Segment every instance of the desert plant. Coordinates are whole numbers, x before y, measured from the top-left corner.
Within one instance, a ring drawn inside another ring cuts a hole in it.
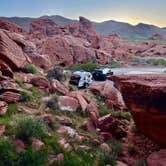
[[[17,155],[14,149],[14,147],[8,139],[0,138],[0,165],[3,166],[11,166],[16,165],[17,157]]]
[[[101,151],[99,157],[99,165],[102,166],[111,165],[112,166],[116,166],[116,157],[114,155],[110,155],[109,153],[105,151]]]
[[[27,64],[22,70],[24,71],[22,72],[35,74],[37,73],[37,69],[36,68],[33,64]]]
[[[121,155],[123,151],[123,148],[120,142],[116,140],[112,140],[110,143],[113,153],[114,156],[117,157]]]
[[[32,100],[33,96],[31,92],[27,90],[23,89],[24,90],[20,91],[21,96],[22,94],[22,99],[21,100],[26,102],[30,102]]]
[[[128,112],[123,112],[120,111],[116,112],[112,112],[112,116],[119,119],[125,119],[129,121],[132,119],[130,118],[132,118],[130,113]]]
[[[112,112],[108,107],[104,105],[100,105],[99,108],[99,112],[100,116],[103,116],[108,114]]]
[[[99,67],[97,66],[99,65],[93,62],[86,62],[88,63],[76,64],[72,66],[67,68],[68,69],[73,71],[82,70],[89,72],[92,72],[95,68]]]
[[[41,139],[43,135],[44,136],[46,129],[46,128],[43,122],[35,119],[35,118],[30,116],[26,117],[20,117],[16,119],[16,124],[15,129],[16,133],[16,137],[21,139],[26,142],[28,142],[29,141],[31,137],[39,138],[40,139]]]
[[[47,150],[43,149],[39,151],[34,152],[31,148],[28,148],[28,149],[19,155],[17,162],[17,166],[24,166],[22,165],[27,166],[45,166],[46,164],[48,155]]]
[[[20,79],[16,78],[15,81],[20,87],[23,87],[23,81]]]
[[[56,110],[59,108],[58,99],[58,97],[55,93],[52,97],[51,95],[51,98],[47,101],[46,106],[50,108],[50,109],[55,111]]]
[[[61,82],[65,80],[65,77],[63,73],[63,68],[55,66],[54,68],[50,69],[47,73],[47,78],[50,80],[55,79]]]
[[[9,103],[8,106],[8,110],[7,114],[10,115],[17,112],[18,108],[18,105],[15,103]]]

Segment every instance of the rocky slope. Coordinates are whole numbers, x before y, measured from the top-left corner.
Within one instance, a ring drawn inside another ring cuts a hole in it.
[[[35,19],[31,24],[29,34],[16,25],[2,21],[0,32],[0,131],[1,138],[0,141],[0,165],[35,165],[39,166],[46,165],[61,165],[76,166],[80,165],[84,166],[126,165],[130,166],[142,164],[150,166],[154,164],[163,164],[164,158],[159,155],[165,156],[165,151],[161,150],[165,145],[164,133],[165,119],[165,75],[151,76],[115,77],[114,81],[116,85],[120,85],[116,89],[110,81],[94,85],[85,90],[80,91],[75,87],[69,85],[68,80],[64,80],[63,70],[51,67],[55,65],[68,66],[73,64],[86,62],[90,60],[102,64],[108,64],[113,60],[126,59],[137,53],[142,55],[152,49],[156,48],[156,52],[161,51],[160,56],[165,56],[165,46],[152,43],[143,43],[137,44],[128,42],[123,40],[117,35],[102,36],[95,31],[91,22],[85,18],[81,17],[79,23],[62,26],[56,24],[52,21],[47,19]],[[50,78],[46,72],[56,73]],[[128,108],[134,119],[133,120],[129,112],[125,112]],[[157,161],[152,160],[154,155]],[[151,117],[155,123],[152,124]],[[139,132],[136,127],[134,121],[138,127]],[[149,137],[144,136],[143,133]]]

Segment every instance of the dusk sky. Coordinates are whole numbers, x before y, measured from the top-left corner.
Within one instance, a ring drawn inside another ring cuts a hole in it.
[[[141,22],[145,23],[154,24],[161,27],[166,27],[166,0],[0,0],[0,16],[21,16],[19,17],[25,16],[38,17],[44,15],[59,15],[74,19],[78,19],[79,16],[84,16],[94,21],[100,22],[108,20],[114,20],[126,22],[133,24],[136,24]]]

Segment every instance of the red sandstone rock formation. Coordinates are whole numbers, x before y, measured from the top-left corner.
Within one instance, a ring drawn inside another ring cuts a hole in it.
[[[112,76],[110,79],[114,81],[116,85],[121,92],[125,102],[129,110],[133,116],[135,122],[138,127],[145,135],[149,137],[156,142],[161,145],[166,146],[166,132],[165,128],[166,122],[166,82],[165,84],[166,79],[166,75],[164,74],[159,75],[159,74],[153,75],[155,74],[150,74],[152,75],[134,75]]]

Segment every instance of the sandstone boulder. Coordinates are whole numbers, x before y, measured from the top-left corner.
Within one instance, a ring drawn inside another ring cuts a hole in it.
[[[9,38],[8,33],[8,32],[1,30],[0,31],[0,59],[3,61],[13,70],[24,67],[24,66],[27,62],[26,56],[25,55],[22,49],[22,48],[19,47],[13,40]]]
[[[109,108],[112,109],[118,110],[122,110],[126,109],[126,107],[120,92],[115,88],[112,82],[108,81],[105,82],[93,84],[88,88],[94,93],[98,94],[103,97],[107,100],[106,102]]]
[[[21,94],[15,92],[8,91],[4,92],[4,93],[0,95],[0,99],[8,103],[13,103],[14,102],[15,103],[20,101],[21,99]]]
[[[66,111],[76,111],[79,106],[79,104],[77,100],[75,98],[67,96],[61,96],[60,95],[59,100],[60,109]]]
[[[69,91],[68,87],[67,87],[63,84],[61,83],[57,80],[54,79],[50,81],[50,92],[53,93],[57,93],[61,95],[66,95]]]

